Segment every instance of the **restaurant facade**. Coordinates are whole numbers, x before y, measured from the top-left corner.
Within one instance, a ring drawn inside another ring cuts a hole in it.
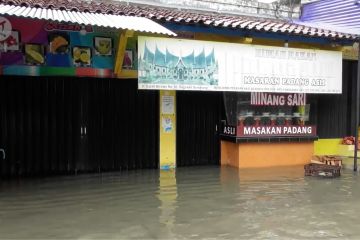
[[[11,24],[9,36],[1,41],[0,120],[0,147],[3,151],[3,158],[0,162],[0,173],[2,177],[113,171],[150,168],[169,168],[197,165],[229,165],[241,168],[306,164],[327,139],[339,139],[354,132],[353,115],[356,78],[356,62],[342,59],[341,48],[354,42],[354,36],[318,29],[311,29],[277,20],[263,20],[238,16],[224,16],[207,13],[201,15],[188,11],[188,19],[204,19],[189,22],[179,20],[181,11],[132,5],[127,10],[121,5],[102,5],[102,13],[117,16],[117,10],[124,14],[150,18],[147,11],[158,17],[151,18],[165,27],[160,31],[134,30],[133,26],[109,27],[105,25],[81,24],[81,12],[99,14],[99,6],[85,6],[83,10],[44,5],[38,6],[19,1],[1,4],[0,16]],[[27,8],[66,11],[67,16],[75,16],[73,21],[44,18],[42,13],[25,16],[25,11],[19,12],[20,7]],[[173,31],[177,36],[169,37]]]

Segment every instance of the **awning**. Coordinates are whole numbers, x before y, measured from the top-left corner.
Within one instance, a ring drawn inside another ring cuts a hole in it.
[[[144,17],[126,16],[106,14],[85,12],[80,12],[65,10],[57,10],[33,7],[29,7],[8,5],[0,4],[0,15],[5,15],[29,18],[36,19],[40,19],[61,22],[75,23],[102,27],[106,27],[118,29],[125,29],[143,32],[162,34],[176,36],[176,34],[164,27],[151,20]]]
[[[295,23],[318,28],[323,28],[334,31],[339,32],[360,36],[360,0],[322,0],[308,3],[302,6],[302,13],[299,21]]]
[[[351,27],[344,25],[336,25],[328,23],[315,21],[308,21],[294,20],[293,23],[309,27],[314,28],[320,29],[324,29],[335,32],[344,34],[348,34],[360,36],[360,27],[354,28],[356,27]]]

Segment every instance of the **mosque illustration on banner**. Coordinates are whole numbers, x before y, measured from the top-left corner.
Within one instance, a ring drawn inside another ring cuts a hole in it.
[[[180,52],[179,56],[171,53],[167,47],[165,53],[161,52],[157,46],[155,48],[155,52],[152,52],[145,43],[143,55],[140,55],[139,62],[139,83],[166,84],[178,84],[201,85],[218,85],[218,62],[215,58],[214,48],[210,53],[206,55],[204,47],[199,54],[195,55],[195,50],[190,54],[184,57]]]

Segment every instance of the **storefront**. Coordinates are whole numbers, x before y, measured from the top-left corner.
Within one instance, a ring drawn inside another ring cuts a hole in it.
[[[124,19],[106,28],[97,22],[98,18],[93,14],[84,19],[90,20],[92,16],[95,20],[89,24],[80,24],[70,17],[61,22],[34,18],[30,14],[27,18],[5,15],[1,15],[1,22],[5,22],[4,38],[0,40],[0,147],[1,151],[0,162],[0,177],[29,176],[91,172],[116,171],[129,169],[158,168],[159,162],[158,120],[155,116],[158,111],[158,101],[159,95],[157,91],[139,92],[137,88],[137,60],[136,37],[138,33],[144,31],[163,36],[172,32],[150,20],[143,18],[137,18],[139,25],[131,21],[133,17],[119,16]],[[36,17],[39,8],[30,8]],[[5,7],[1,5],[0,12],[15,6]],[[69,14],[65,9],[59,12],[53,11],[57,14],[65,12]],[[128,18],[129,25],[123,22]]]
[[[227,120],[223,125],[221,134],[222,138],[221,145],[222,149],[221,164],[235,166],[240,168],[291,165],[298,165],[308,163],[313,155],[314,147],[313,141],[318,139],[316,128],[316,124],[309,114],[315,114],[311,108],[310,99],[303,93],[286,94],[278,93],[224,93],[227,116]]]
[[[239,167],[255,167],[300,164],[307,162],[314,151],[314,141],[319,138],[340,137],[350,133],[351,108],[345,107],[351,102],[353,85],[353,64],[345,62],[346,70],[342,72],[342,63],[339,44],[352,42],[350,36],[329,37],[320,29],[313,38],[303,29],[300,36],[295,34],[296,28],[284,22],[262,24],[263,32],[240,28],[238,18],[233,17],[233,28],[223,26],[217,27],[214,20],[210,28],[201,22],[189,26],[183,21],[162,21],[163,25],[178,33],[178,38],[157,38],[154,34],[172,35],[169,30],[144,23],[136,32],[123,26],[127,21],[106,21],[107,27],[95,17],[93,22],[83,22],[89,18],[72,18],[73,14],[63,15],[70,17],[62,22],[34,19],[43,16],[36,7],[27,18],[3,15],[12,25],[11,34],[0,47],[1,84],[0,127],[3,134],[0,139],[0,148],[7,154],[0,164],[2,176],[84,172],[115,171],[125,169],[154,168],[172,168],[178,166],[230,164]],[[290,28],[288,35],[277,31],[276,25]],[[23,12],[25,5],[9,12],[17,16]],[[181,16],[181,11],[174,10],[167,13]],[[189,13],[189,17],[197,18],[195,13]],[[129,10],[138,8],[134,5],[130,5]],[[153,8],[154,13],[162,9]],[[326,49],[331,51],[312,50]]]
[[[208,91],[221,92],[223,100],[225,115],[219,129],[221,141],[221,165],[229,165],[241,168],[307,164],[314,153],[314,141],[318,140],[317,128],[319,112],[317,108],[318,103],[322,96],[341,95],[343,90],[342,67],[342,55],[340,51],[331,51],[239,44],[186,40],[139,37],[139,89],[159,89],[168,93],[174,90],[183,91]],[[171,126],[175,120],[165,114],[162,118]],[[174,106],[174,102],[166,103]],[[166,134],[172,134],[171,129]]]

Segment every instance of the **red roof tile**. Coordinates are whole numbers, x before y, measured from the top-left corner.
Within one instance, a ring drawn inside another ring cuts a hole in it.
[[[196,24],[222,28],[241,29],[268,32],[277,32],[285,34],[298,35],[316,37],[322,37],[334,39],[355,39],[356,35],[345,34],[318,28],[311,28],[281,20],[247,16],[218,14],[210,12],[201,12],[193,10],[183,10],[133,4],[129,4],[122,2],[106,2],[74,0],[0,0],[0,3],[24,6],[65,10],[85,12],[107,13],[108,14],[136,16],[145,17],[159,22],[172,22],[189,25]]]

